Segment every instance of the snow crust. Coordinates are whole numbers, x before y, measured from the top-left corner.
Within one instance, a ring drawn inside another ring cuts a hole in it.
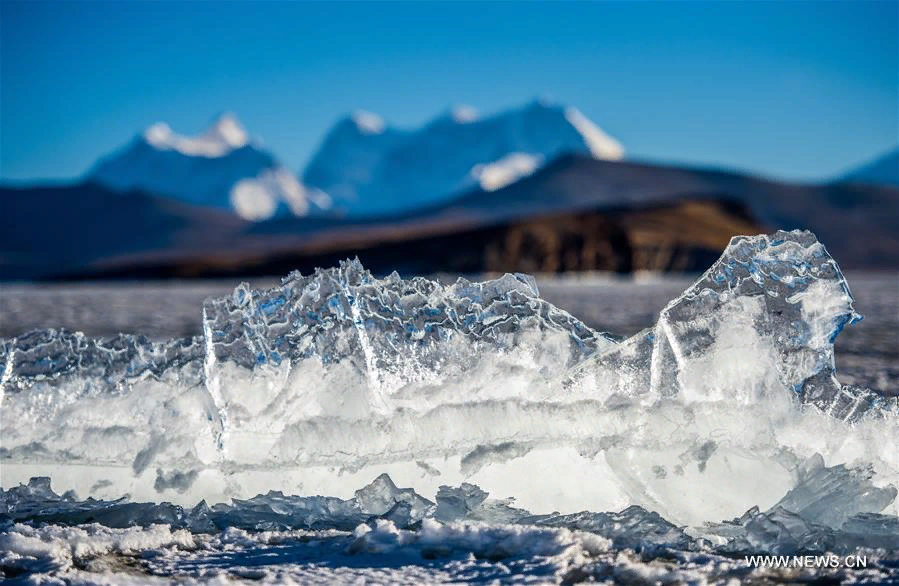
[[[808,232],[781,232],[771,236],[736,237],[717,263],[661,312],[657,325],[623,342],[594,330],[540,298],[533,278],[519,274],[479,283],[462,279],[448,286],[427,279],[375,278],[356,261],[306,276],[294,273],[270,291],[239,286],[231,296],[205,302],[203,337],[158,341],[127,335],[102,340],[53,329],[0,341],[0,453],[5,488],[35,476],[51,476],[56,486],[107,500],[127,493],[138,501],[170,500],[182,506],[247,498],[257,493],[318,494],[353,526],[367,510],[386,515],[397,486],[382,473],[413,490],[404,493],[403,518],[428,516],[444,521],[478,508],[487,492],[517,499],[482,512],[492,523],[516,517],[508,508],[532,511],[609,511],[637,505],[677,525],[701,526],[739,517],[756,505],[761,512],[782,508],[836,532],[860,514],[895,515],[899,468],[899,429],[895,399],[837,382],[831,345],[842,327],[858,319],[846,280],[824,247]],[[321,507],[286,500],[271,510],[317,512]],[[381,478],[374,496],[354,492],[373,478]],[[178,519],[178,513],[143,511],[150,518]],[[434,509],[413,494],[438,494]]]

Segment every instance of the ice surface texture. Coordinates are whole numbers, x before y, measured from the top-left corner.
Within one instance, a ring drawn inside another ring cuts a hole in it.
[[[392,463],[421,461],[432,472],[480,478],[497,466],[531,461],[549,450],[573,449],[595,474],[612,474],[618,479],[604,503],[642,504],[679,522],[694,521],[709,499],[731,499],[710,520],[744,511],[739,475],[769,488],[767,506],[799,482],[798,466],[817,451],[832,465],[867,466],[880,489],[899,481],[896,401],[863,389],[840,386],[834,376],[833,340],[844,326],[858,319],[846,281],[833,259],[811,233],[798,231],[734,239],[722,256],[693,286],[663,309],[656,326],[620,343],[541,299],[531,276],[511,275],[478,284],[461,279],[448,287],[427,279],[375,278],[355,260],[305,277],[295,272],[274,289],[258,291],[241,284],[231,296],[205,302],[203,337],[158,342],[124,334],[108,340],[89,339],[78,333],[47,330],[0,342],[2,368],[0,456],[6,464],[123,466],[160,495],[204,496],[202,487],[215,482],[229,497],[253,494],[235,474],[313,468],[349,473]],[[552,510],[557,504],[537,493],[528,504]],[[133,488],[120,477],[107,481],[123,494]],[[817,440],[822,426],[829,426],[830,442],[822,447]],[[527,490],[528,482],[508,478],[508,489]],[[209,479],[212,469],[225,476]]]
[[[840,385],[835,377],[833,343],[844,326],[862,319],[854,310],[850,289],[836,263],[811,233],[795,231],[766,236],[734,238],[720,259],[694,284],[662,310],[656,326],[628,340],[612,351],[601,353],[580,368],[578,375],[592,379],[609,391],[631,396],[646,392],[652,398],[680,396],[688,400],[726,400],[753,405],[763,394],[792,389],[802,402],[812,404],[840,419],[854,419],[873,409],[891,409],[890,402],[875,392]]]
[[[639,584],[820,583],[892,584],[899,578],[899,572],[891,562],[868,555],[866,569],[834,567],[799,569],[749,568],[743,558],[702,551],[668,551],[663,557],[614,548],[606,538],[584,531],[545,527],[427,522],[417,529],[402,530],[386,520],[351,532],[310,530],[251,532],[233,528],[213,535],[198,535],[161,525],[145,528],[111,529],[96,525],[77,527],[15,525],[0,536],[0,570],[27,583],[104,584],[317,584],[389,584],[417,586],[421,584],[570,584],[586,582]]]
[[[782,232],[772,236],[736,237],[716,264],[661,312],[656,326],[622,342],[593,330],[540,298],[533,278],[515,274],[479,284],[461,279],[449,287],[426,279],[375,278],[354,261],[307,276],[292,274],[273,290],[255,291],[242,284],[230,297],[208,300],[203,309],[204,336],[158,342],[135,336],[93,339],[67,331],[43,330],[0,342],[0,460],[5,490],[0,489],[0,570],[5,576],[109,582],[109,567],[204,581],[223,572],[270,583],[374,579],[401,582],[506,580],[518,571],[556,581],[601,580],[687,581],[748,578],[740,554],[872,553],[873,568],[853,579],[893,581],[899,546],[896,496],[899,483],[899,422],[895,399],[837,382],[832,344],[842,327],[858,319],[846,281],[835,262],[809,232]],[[96,477],[75,494],[67,469]],[[37,469],[47,471],[62,494],[52,491],[49,478],[26,480]],[[785,578],[760,569],[759,580]]]
[[[0,491],[0,526],[12,523],[49,523],[71,526],[94,522],[109,528],[146,527],[163,524],[197,533],[213,533],[233,527],[251,531],[324,530],[353,530],[361,524],[384,520],[400,528],[415,528],[427,519],[445,523],[475,521],[491,524],[517,524],[573,529],[599,534],[618,547],[646,551],[669,549],[684,551],[711,549],[727,553],[775,552],[789,554],[835,551],[848,552],[863,547],[899,556],[899,518],[873,513],[896,496],[896,490],[874,488],[870,481],[840,466],[829,468],[822,466],[804,480],[802,489],[791,491],[766,513],[754,506],[737,519],[692,528],[688,531],[637,505],[618,512],[534,515],[503,500],[492,499],[478,486],[466,483],[458,487],[441,486],[433,502],[409,488],[398,488],[387,474],[379,476],[348,499],[317,496],[290,496],[278,491],[210,506],[204,501],[189,509],[168,503],[136,503],[123,498],[112,501],[91,499],[81,500],[72,492],[60,496],[52,490],[50,478],[32,478],[28,484]],[[848,487],[848,496],[858,499],[851,503],[831,503],[829,510],[815,507],[829,500],[820,496],[836,492]],[[809,498],[808,492],[817,494],[819,498]]]
[[[739,556],[756,554],[797,555],[863,555],[871,560],[863,575],[852,570],[854,578],[885,582],[899,577],[894,561],[899,553],[899,523],[895,517],[859,512],[833,526],[814,522],[815,513],[803,507],[804,498],[788,495],[775,508],[763,513],[755,506],[737,519],[686,530],[636,505],[619,512],[536,515],[491,499],[478,486],[441,487],[434,503],[408,489],[398,489],[387,475],[381,475],[350,499],[284,496],[280,491],[210,507],[203,502],[188,511],[176,505],[80,500],[73,494],[59,496],[51,490],[49,479],[38,479],[0,494],[0,576],[96,580],[100,577],[77,573],[114,570],[161,576],[211,578],[210,570],[268,582],[283,582],[285,573],[295,573],[297,581],[347,581],[327,570],[353,567],[374,572],[393,567],[426,572],[442,569],[451,575],[395,575],[393,582],[447,581],[504,582],[525,575],[547,579],[623,577],[628,569],[639,574],[663,572],[672,581],[694,581],[699,577],[745,577],[746,566]],[[825,493],[831,485],[848,481],[867,491],[871,485],[838,469],[815,468],[812,464],[806,484]],[[116,582],[107,574],[103,583]]]

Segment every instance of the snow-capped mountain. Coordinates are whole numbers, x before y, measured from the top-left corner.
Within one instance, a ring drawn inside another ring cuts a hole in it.
[[[234,115],[224,114],[216,118],[205,133],[191,137],[177,134],[165,123],[154,124],[119,151],[100,161],[88,174],[89,179],[118,191],[142,190],[153,194],[164,195],[189,203],[233,210],[244,219],[263,220],[282,212],[300,216],[307,215],[311,210],[328,208],[328,198],[317,190],[304,187],[290,170],[278,162],[274,156],[251,142],[247,133]]]
[[[528,175],[563,153],[585,154],[598,159],[618,160],[624,156],[622,147],[575,108],[536,101],[519,108],[482,118],[472,107],[456,106],[415,131],[392,128],[376,115],[361,110],[339,121],[329,132],[304,171],[302,182],[269,152],[253,142],[233,114],[219,115],[205,132],[193,137],[177,134],[165,123],[154,124],[117,152],[104,158],[88,174],[87,179],[118,192],[138,190],[196,205],[231,210],[244,219],[258,221],[282,215],[303,216],[328,210],[355,217],[402,213],[446,201],[471,189],[495,190]]]
[[[899,146],[878,157],[872,161],[844,175],[841,180],[847,182],[876,184],[877,185],[884,185],[899,186]]]
[[[531,173],[562,153],[587,154],[597,159],[618,160],[624,157],[623,147],[575,108],[538,100],[523,107],[483,118],[472,108],[463,105],[453,108],[419,129],[410,131],[391,128],[375,115],[361,112],[342,120],[331,130],[303,173],[303,183],[327,193],[336,209],[353,216],[392,214],[444,201],[461,192],[479,187],[487,191],[498,189]]]
[[[361,188],[373,184],[375,173],[385,154],[396,147],[408,136],[408,132],[386,127],[384,121],[378,116],[368,112],[358,111],[341,120],[331,128],[320,147],[308,164],[303,176],[303,182],[326,192],[332,201],[340,202],[342,208],[355,209]]]

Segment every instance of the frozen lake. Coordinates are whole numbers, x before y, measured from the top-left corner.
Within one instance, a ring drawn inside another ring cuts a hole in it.
[[[0,337],[12,337],[34,329],[66,327],[93,336],[107,336],[119,333],[142,334],[158,339],[201,334],[202,304],[207,297],[229,295],[239,281],[169,281],[140,283],[124,282],[69,284],[0,284]],[[598,275],[572,275],[564,277],[542,277],[537,279],[541,296],[595,329],[626,337],[654,324],[660,309],[692,283],[696,276],[647,276],[625,277]],[[899,394],[899,273],[848,273],[847,278],[856,301],[855,308],[865,319],[845,329],[836,341],[837,369],[843,382],[867,387],[893,394]],[[275,286],[280,280],[274,278],[250,281],[254,288]],[[453,281],[450,277],[442,276],[441,281]]]
[[[233,281],[0,285],[0,345],[31,330],[62,327],[102,339],[124,332],[160,340],[196,336],[196,340],[107,346],[52,332],[20,338],[1,382],[0,577],[74,584],[175,583],[574,583],[889,582],[897,580],[899,437],[894,400],[877,397],[876,409],[858,420],[840,419],[834,410],[797,409],[779,376],[789,376],[793,349],[823,340],[827,358],[804,361],[829,376],[831,330],[815,329],[815,321],[848,307],[842,287],[808,300],[780,275],[752,296],[736,294],[723,309],[701,309],[694,323],[712,323],[721,342],[693,355],[683,351],[690,315],[683,312],[622,344],[592,333],[535,297],[526,280],[509,279],[483,289],[365,280],[344,267],[303,286],[251,297],[240,289],[229,301],[210,305],[203,333],[203,300],[231,295]],[[694,282],[694,277],[575,275],[536,279],[542,297],[598,330],[627,338],[656,323],[661,309]],[[866,317],[836,338],[838,380],[899,395],[899,274],[848,274],[857,312]],[[657,379],[640,377],[647,363],[665,369],[661,351],[641,355],[642,339],[659,348],[668,339],[685,367],[667,378],[684,384],[680,395],[646,396]],[[438,314],[452,335],[435,339],[438,362],[415,346],[397,346],[397,331],[416,341],[434,331],[418,319],[449,299],[453,307]],[[807,563],[799,557],[751,564],[745,555],[792,553],[821,554]],[[521,335],[511,347],[489,337],[496,323]],[[484,324],[477,346],[465,342],[471,323]],[[592,345],[606,349],[569,369]],[[799,282],[799,287],[828,284],[817,276]],[[273,279],[252,282],[254,289],[275,286]],[[768,298],[790,299],[789,304],[765,306]],[[311,328],[319,333],[310,343],[300,335]],[[281,359],[285,339],[294,355]],[[424,314],[413,309],[428,299]]]

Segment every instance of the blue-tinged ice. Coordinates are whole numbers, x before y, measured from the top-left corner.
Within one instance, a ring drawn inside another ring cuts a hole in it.
[[[540,297],[533,277],[509,274],[493,281],[444,284],[424,278],[374,277],[355,260],[306,276],[293,273],[269,291],[239,286],[232,295],[203,304],[203,336],[158,342],[126,334],[103,340],[53,329],[0,341],[0,458],[6,470],[23,475],[80,465],[78,479],[100,495],[135,491],[148,501],[241,498],[267,490],[303,490],[349,501],[360,483],[388,471],[404,485],[432,495],[441,485],[464,487],[438,495],[435,516],[456,510],[479,510],[485,518],[506,519],[519,505],[538,512],[639,505],[681,524],[733,517],[757,503],[765,511],[789,490],[801,488],[801,464],[819,452],[829,466],[862,466],[883,497],[899,482],[899,432],[895,401],[872,391],[841,385],[835,377],[833,342],[840,329],[858,319],[846,280],[834,261],[811,233],[797,232],[734,238],[720,259],[685,292],[662,309],[656,326],[623,341],[595,331]],[[374,490],[360,496],[359,505],[397,521],[419,518],[432,507],[382,480]],[[470,479],[517,502],[483,510],[464,489]]]
[[[773,236],[735,237],[717,262],[680,296],[665,305],[655,326],[582,364],[568,384],[573,386],[585,380],[608,393],[651,401],[676,396],[688,401],[726,400],[750,405],[773,393],[794,392],[801,403],[811,404],[840,419],[854,420],[867,413],[893,409],[893,403],[878,393],[840,384],[835,377],[833,342],[844,327],[861,319],[853,308],[853,299],[844,275],[821,243],[810,232],[779,232]]]

